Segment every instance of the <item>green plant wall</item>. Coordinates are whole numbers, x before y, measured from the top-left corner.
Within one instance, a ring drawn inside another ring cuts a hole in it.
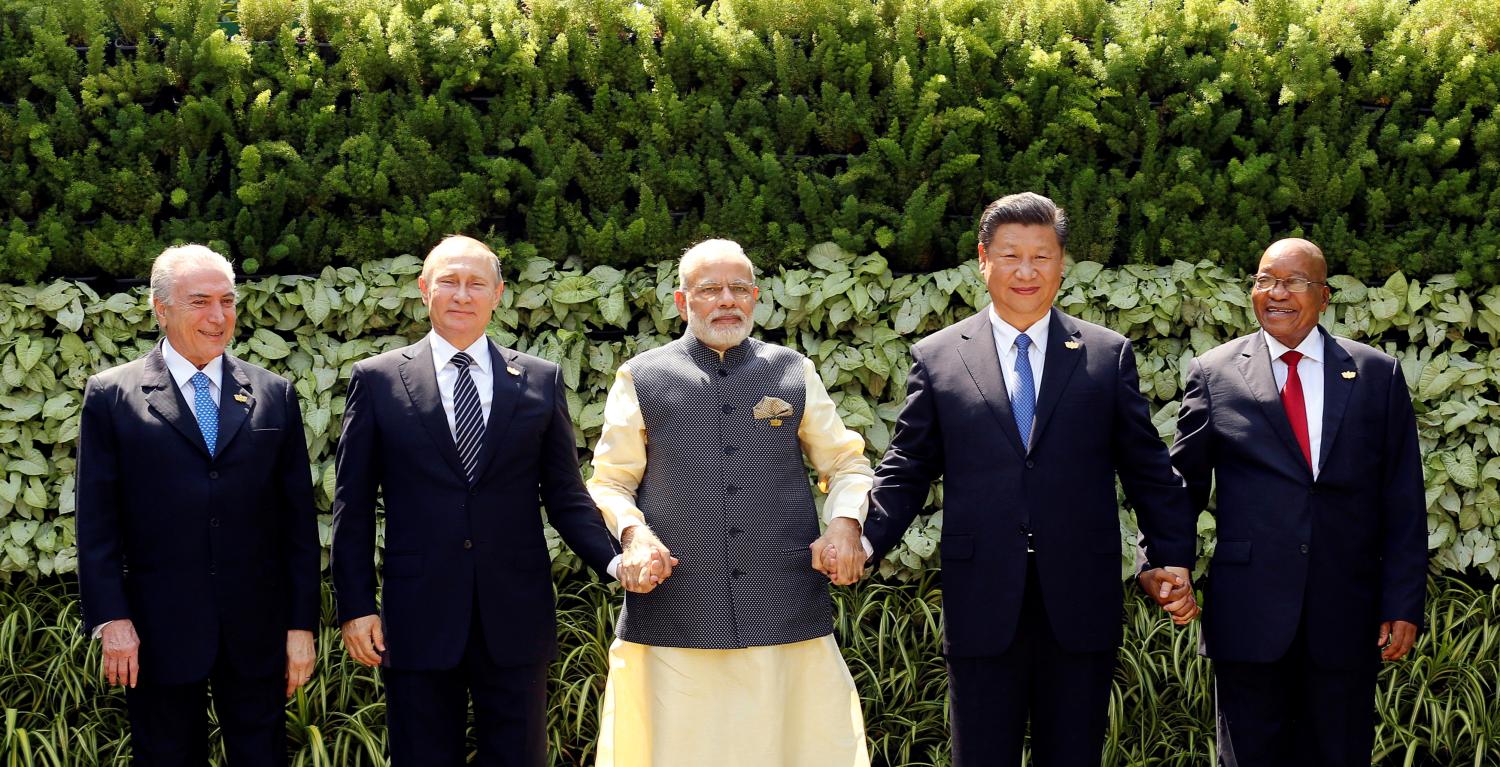
[[[1324,245],[1337,272],[1378,283],[1397,271],[1418,279],[1452,273],[1459,285],[1482,289],[1500,280],[1500,18],[1490,0],[874,0],[565,1],[259,0],[220,7],[218,0],[0,0],[0,281],[23,282],[42,276],[141,276],[165,243],[215,242],[253,273],[305,273],[425,250],[446,232],[482,233],[525,256],[627,268],[652,263],[710,234],[743,240],[763,267],[794,266],[812,244],[830,240],[853,252],[882,251],[901,272],[949,269],[973,254],[975,216],[987,200],[1022,189],[1046,193],[1073,211],[1076,256],[1114,266],[1208,259],[1244,271],[1272,238],[1300,233]]]
[[[1375,286],[1339,274],[1325,323],[1333,332],[1373,343],[1400,359],[1415,400],[1427,486],[1429,544],[1435,570],[1500,576],[1500,354],[1500,286],[1477,292],[1458,288],[1450,275],[1416,283],[1398,274]],[[73,572],[74,451],[84,381],[90,374],[143,354],[158,336],[144,290],[100,296],[84,283],[59,281],[39,286],[0,285],[0,574],[44,575]],[[929,274],[895,276],[879,253],[857,255],[825,242],[802,254],[808,266],[761,274],[756,332],[801,350],[815,361],[848,426],[864,434],[870,458],[879,461],[902,403],[911,343],[988,303],[975,262]],[[416,340],[427,328],[416,283],[419,260],[404,256],[325,271],[317,277],[271,276],[241,285],[237,355],[291,377],[301,398],[325,545],[334,480],[333,459],[350,367],[361,358]],[[680,335],[682,324],[670,297],[677,277],[673,261],[624,271],[601,265],[587,271],[558,269],[550,260],[502,251],[509,281],[491,330],[499,342],[561,363],[584,462],[599,433],[607,389],[620,362]],[[1065,311],[1123,332],[1135,342],[1141,381],[1164,440],[1171,439],[1184,368],[1192,356],[1255,329],[1246,283],[1216,264],[1182,262],[1106,269],[1091,261],[1069,267],[1057,303]],[[930,499],[935,513],[921,519],[879,569],[886,579],[909,579],[938,564],[936,545],[941,526],[941,488]],[[1135,524],[1126,508],[1122,538],[1122,579],[1130,569]],[[1199,523],[1205,562],[1214,542],[1212,517],[1204,514]],[[552,536],[559,571],[576,567],[575,559]]]

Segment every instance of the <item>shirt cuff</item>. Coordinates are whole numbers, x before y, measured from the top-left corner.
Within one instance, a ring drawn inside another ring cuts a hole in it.
[[[868,538],[862,535],[860,540],[867,560],[873,557],[874,549],[873,551],[873,546]]]
[[[619,581],[619,575],[618,571],[624,555],[616,554],[608,564],[605,571],[613,578]]]
[[[92,639],[97,640],[101,639],[104,628],[115,621],[111,619],[110,621],[106,621],[96,626],[92,634]]]

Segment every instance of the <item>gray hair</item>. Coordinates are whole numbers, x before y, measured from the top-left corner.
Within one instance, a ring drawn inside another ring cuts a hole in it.
[[[1066,212],[1047,197],[1031,192],[1023,192],[1002,197],[989,204],[981,214],[978,233],[980,245],[987,248],[992,240],[996,229],[1004,224],[1049,225],[1053,227],[1060,247],[1066,250],[1069,226]]]
[[[172,296],[178,272],[185,266],[194,265],[205,265],[220,270],[233,285],[235,278],[233,265],[222,255],[204,245],[196,244],[187,244],[166,248],[153,262],[150,279],[150,290],[153,300],[169,306],[172,302]]]
[[[753,282],[756,272],[755,267],[738,243],[727,239],[709,239],[696,244],[685,251],[678,264],[679,289],[687,290],[686,277],[699,263],[718,256],[729,256],[743,261],[749,270]]]
[[[455,234],[446,235],[437,245],[435,245],[424,259],[421,277],[425,280],[429,279],[435,262],[434,256],[443,251],[452,250],[462,253],[477,251],[488,255],[493,261],[497,283],[503,283],[500,259],[487,244],[477,239],[465,235]]]

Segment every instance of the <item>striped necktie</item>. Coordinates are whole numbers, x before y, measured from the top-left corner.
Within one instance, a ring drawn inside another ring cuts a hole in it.
[[[469,369],[474,362],[473,358],[465,352],[460,351],[452,358],[452,362],[458,369],[454,392],[455,424],[455,445],[468,482],[472,485],[477,480],[477,464],[485,426],[481,411],[480,399]]]

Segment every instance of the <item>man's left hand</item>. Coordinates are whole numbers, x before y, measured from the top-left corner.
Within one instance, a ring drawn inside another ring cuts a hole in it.
[[[309,680],[313,672],[316,656],[314,632],[305,630],[288,630],[287,635],[287,646],[286,695],[289,699],[298,688]]]
[[[1408,654],[1414,644],[1417,634],[1417,625],[1406,621],[1383,621],[1380,625],[1378,644],[1382,649],[1381,658],[1386,661],[1399,660]]]
[[[824,534],[809,546],[813,568],[827,575],[835,585],[850,585],[858,581],[863,571],[866,557],[860,538],[861,529],[858,521],[846,517],[837,517],[830,521]],[[832,551],[826,551],[831,546]]]
[[[1144,590],[1169,614],[1176,625],[1185,625],[1197,617],[1199,610],[1193,591],[1190,572],[1186,568],[1178,567],[1161,567],[1142,571],[1137,578]]]

